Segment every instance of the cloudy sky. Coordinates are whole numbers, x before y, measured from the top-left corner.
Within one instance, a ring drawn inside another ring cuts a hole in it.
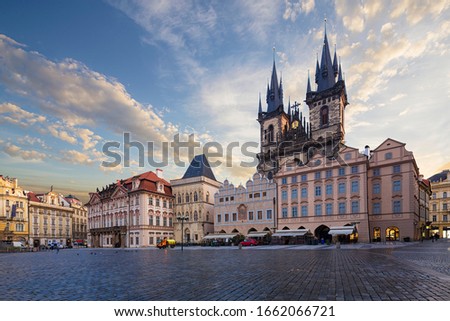
[[[153,159],[160,162],[163,156],[162,142],[172,142],[177,133],[183,142],[192,133],[201,146],[194,151],[199,154],[207,143],[216,142],[223,146],[224,158],[215,158],[229,161],[229,166],[223,165],[213,169],[219,181],[228,179],[237,184],[247,181],[256,168],[239,166],[252,160],[238,150],[245,142],[259,142],[259,126],[256,120],[259,94],[263,100],[273,61],[273,47],[278,71],[282,73],[285,102],[301,101],[303,112],[307,114],[304,102],[308,71],[314,80],[316,56],[322,47],[325,17],[330,48],[336,46],[346,81],[349,103],[346,110],[346,144],[361,149],[367,144],[373,149],[389,137],[405,143],[408,150],[412,150],[422,173],[427,177],[444,168],[450,168],[450,155],[448,151],[450,84],[450,4],[449,0],[343,1],[286,0],[250,1],[19,1],[5,0],[0,2],[0,174],[17,177],[21,185],[37,192],[47,191],[52,184],[55,190],[74,193],[84,200],[87,192],[115,181],[159,166],[148,162],[148,142],[154,142]],[[124,162],[124,133],[129,133],[131,141],[144,143],[143,167],[139,166],[138,149],[131,147],[129,167]],[[170,147],[168,166],[163,166],[165,179],[178,178],[184,173],[186,167],[175,165],[173,152]],[[104,167],[101,163],[115,160],[101,152],[106,143],[116,141],[121,147],[112,149],[122,161],[117,167]],[[181,150],[180,161],[189,162],[187,152]]]

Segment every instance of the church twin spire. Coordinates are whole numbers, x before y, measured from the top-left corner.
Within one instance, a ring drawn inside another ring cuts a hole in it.
[[[280,76],[280,82],[278,83],[275,61],[275,55],[274,53],[272,74],[270,82],[270,87],[268,83],[267,88],[266,101],[268,105],[267,112],[268,113],[278,110],[279,107],[283,105],[283,94],[282,79]],[[275,47],[274,52],[275,54]]]

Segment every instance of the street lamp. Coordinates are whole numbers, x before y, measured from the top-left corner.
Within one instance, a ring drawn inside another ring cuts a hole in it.
[[[184,221],[186,221],[190,218],[187,216],[182,215],[184,216],[179,215],[181,216],[177,216],[177,220],[180,221],[181,221],[181,233],[182,231],[181,240],[181,249],[183,252],[184,236]]]

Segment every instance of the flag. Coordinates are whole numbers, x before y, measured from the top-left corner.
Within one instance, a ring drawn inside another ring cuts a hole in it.
[[[15,204],[13,204],[12,207],[11,214],[11,218],[16,217],[16,209],[17,205]]]

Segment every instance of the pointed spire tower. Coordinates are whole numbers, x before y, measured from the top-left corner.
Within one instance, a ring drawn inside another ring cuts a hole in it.
[[[317,87],[316,91],[311,91],[310,77],[308,72],[308,81],[305,101],[309,108],[309,122],[308,133],[312,140],[322,141],[323,145],[336,146],[336,143],[342,142],[345,134],[344,125],[344,108],[348,104],[345,83],[343,79],[341,65],[337,55],[336,44],[333,59],[331,55],[329,46],[326,20],[325,20],[323,45],[319,65],[319,56],[316,60],[316,69],[315,80]]]
[[[270,87],[268,83],[268,87],[266,100],[268,105],[267,112],[268,113],[274,112],[274,111],[278,110],[279,107],[283,105],[283,97],[282,82],[278,83],[278,79],[277,74],[275,60],[275,48],[273,48],[274,53],[273,56],[273,65],[271,78],[270,83]]]

